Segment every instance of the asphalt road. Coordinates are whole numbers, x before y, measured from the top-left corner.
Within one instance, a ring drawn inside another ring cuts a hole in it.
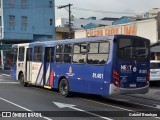
[[[21,120],[22,118],[28,120],[76,120],[104,120],[102,119],[109,120],[153,120],[160,119],[160,117],[155,117],[156,114],[160,116],[160,87],[151,87],[149,93],[142,95],[120,95],[105,97],[92,95],[80,94],[74,94],[71,98],[66,98],[62,96],[55,90],[48,90],[41,87],[32,86],[26,87],[21,86],[18,81],[10,80],[8,76],[4,73],[0,75],[0,116],[0,120],[9,120],[7,119],[16,120]],[[145,115],[154,116],[152,117],[143,117],[143,113],[147,113]],[[139,117],[135,117],[136,114]]]

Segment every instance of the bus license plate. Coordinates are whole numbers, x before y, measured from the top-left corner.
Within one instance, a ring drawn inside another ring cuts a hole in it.
[[[130,84],[130,87],[136,87],[136,84]]]

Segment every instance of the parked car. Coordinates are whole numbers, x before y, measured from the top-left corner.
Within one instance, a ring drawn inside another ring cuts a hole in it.
[[[160,81],[160,61],[155,60],[151,60],[150,63],[150,81]]]

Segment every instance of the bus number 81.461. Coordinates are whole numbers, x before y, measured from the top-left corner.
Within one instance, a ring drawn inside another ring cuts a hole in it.
[[[94,78],[103,79],[103,74],[101,73],[93,73],[92,76]]]

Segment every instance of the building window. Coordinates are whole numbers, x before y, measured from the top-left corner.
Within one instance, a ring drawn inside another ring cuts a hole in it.
[[[1,0],[0,1],[0,9],[1,7]]]
[[[21,0],[21,8],[26,8],[27,6],[27,0]]]
[[[27,16],[22,16],[21,19],[21,24],[22,28],[26,28],[27,26]]]
[[[0,15],[0,26],[2,26],[2,20]]]
[[[14,5],[14,0],[8,0],[9,6],[9,7],[13,7]]]
[[[49,8],[52,8],[53,6],[53,2],[51,1],[49,1]]]
[[[9,17],[9,26],[14,28],[15,26],[15,16],[11,15]]]
[[[50,26],[54,25],[53,24],[53,19],[50,19]]]

